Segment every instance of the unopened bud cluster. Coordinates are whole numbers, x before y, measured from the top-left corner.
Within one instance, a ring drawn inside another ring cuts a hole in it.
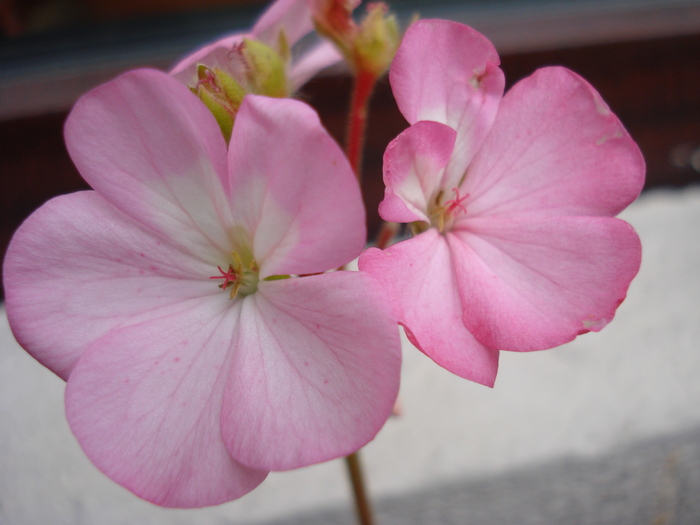
[[[287,78],[287,69],[290,58],[289,47],[283,32],[280,32],[278,51],[258,40],[245,38],[229,52],[230,66],[226,72],[221,68],[199,64],[197,68],[197,83],[190,88],[208,108],[215,117],[227,141],[230,139],[234,119],[246,94],[256,94],[282,98],[291,96]]]
[[[383,3],[370,4],[363,20],[358,24],[352,18],[353,3],[342,0],[317,0],[314,4],[314,21],[317,32],[332,41],[341,52],[348,63],[355,73],[362,72],[370,73],[376,77],[381,76],[389,67],[400,42],[400,36],[397,22],[394,14],[389,14],[387,6]]]

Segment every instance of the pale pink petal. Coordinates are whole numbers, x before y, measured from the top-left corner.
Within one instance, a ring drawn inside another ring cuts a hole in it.
[[[324,41],[300,55],[297,60],[294,60],[289,75],[289,79],[292,91],[296,91],[322,70],[342,62],[343,58],[333,44],[327,41]]]
[[[231,53],[234,46],[241,43],[245,37],[256,38],[276,49],[280,31],[284,30],[288,45],[291,46],[313,29],[313,25],[307,0],[277,0],[261,16],[250,33],[239,33],[222,38],[201,48],[184,58],[173,67],[169,73],[186,85],[193,83],[197,78],[197,64],[205,64],[211,68],[216,67],[228,72],[239,69],[236,55]]]
[[[263,481],[267,472],[243,466],[230,457],[221,435],[220,414],[233,342],[238,324],[241,303],[232,303],[224,293],[214,299],[208,297],[185,311],[114,331],[98,341],[81,357],[68,381],[66,389],[66,414],[72,430],[87,456],[106,475],[144,499],[163,506],[176,507],[198,507],[219,504],[242,496]]]
[[[393,92],[400,110],[410,124],[424,119],[446,124],[457,131],[455,151],[449,167],[447,185],[451,187],[457,186],[474,154],[479,149],[495,118],[505,85],[503,73],[497,66],[500,62],[495,48],[484,36],[464,25],[444,20],[419,20],[408,29],[391,67],[390,78]]]
[[[238,349],[233,359],[222,412],[223,436],[233,457],[246,465],[273,470],[286,470],[324,461],[349,454],[372,440],[390,414],[398,391],[401,359],[398,331],[388,302],[383,292],[372,278],[358,272],[335,272],[328,274],[260,283],[259,292],[244,299],[238,330]]]
[[[446,235],[454,260],[454,269],[461,296],[470,302],[464,316],[465,324],[483,344],[501,349],[523,351],[549,348],[563,344],[586,332],[601,330],[613,317],[616,309],[624,299],[629,285],[639,268],[641,257],[640,241],[631,226],[621,220],[605,217],[548,217],[532,216],[473,218],[460,224],[460,228]]]
[[[429,203],[443,187],[444,169],[452,155],[456,133],[452,128],[440,123],[428,121],[420,121],[408,128],[389,144],[384,155],[383,172],[384,170],[385,196],[379,207],[379,213],[384,220],[405,223],[416,221],[430,222],[429,213]]]
[[[238,33],[218,40],[201,48],[184,58],[174,66],[170,72],[171,75],[187,86],[194,84],[198,80],[197,73],[197,68],[198,64],[204,64],[211,68],[218,68],[229,73],[241,67],[237,60],[237,55],[231,51],[235,45],[240,44],[247,35],[243,33]]]
[[[16,338],[24,348],[43,364],[63,378],[67,378],[80,355],[96,340],[117,327],[140,322],[172,311],[181,310],[193,299],[222,292],[207,277],[216,274],[215,266],[201,262],[195,254],[185,252],[139,225],[110,205],[95,192],[82,192],[56,198],[48,202],[27,219],[13,237],[4,262],[4,282],[8,317]]]
[[[292,46],[313,29],[309,0],[276,0],[258,20],[251,32],[255,37],[269,45],[276,45],[278,37],[280,31],[284,31],[288,44]]]
[[[78,169],[87,182],[115,206],[143,224],[208,259],[227,251],[228,240],[226,225],[231,223],[226,194],[226,144],[213,115],[187,88],[165,73],[152,70],[137,70],[125,74],[85,95],[77,102],[66,123],[65,134],[67,148]]]
[[[248,95],[242,104],[233,130],[229,152],[230,179],[232,202],[237,228],[243,228],[251,239],[262,278],[277,274],[301,274],[321,272],[340,266],[355,258],[364,247],[366,235],[364,209],[358,184],[343,152],[323,128],[316,113],[308,106],[298,101]]]
[[[579,76],[562,67],[539,69],[530,77],[518,83],[504,97],[491,133],[471,165],[463,189],[471,195],[467,208],[474,215],[487,214],[491,215],[533,213],[548,215],[616,215],[637,197],[643,185],[645,168],[641,153],[618,119],[610,111],[593,88]]]
[[[218,40],[197,50],[183,59],[169,73],[186,85],[191,85],[197,81],[197,64],[205,64],[211,68],[218,68],[228,72],[239,71],[242,76],[247,73],[242,69],[246,66],[241,63],[238,55],[231,52],[234,46],[241,43],[245,37],[258,39],[276,49],[278,46],[279,32],[283,30],[289,46],[292,46],[313,29],[313,25],[308,0],[278,0],[263,14],[249,34],[239,33]],[[342,56],[331,43],[324,41],[319,44],[303,51],[293,58],[289,78],[292,91],[297,90],[320,71],[343,61]]]
[[[436,228],[432,228],[413,238],[393,245],[382,251],[372,248],[363,253],[359,261],[360,269],[375,277],[383,286],[391,298],[400,324],[404,326],[410,341],[439,365],[460,376],[493,387],[498,367],[498,350],[482,345],[465,326],[462,319],[466,311],[472,310],[471,298],[462,299],[457,286],[454,266],[457,264],[444,237],[438,234]]]

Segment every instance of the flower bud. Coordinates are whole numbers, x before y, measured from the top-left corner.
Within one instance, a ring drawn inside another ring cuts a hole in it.
[[[312,8],[314,23],[316,30],[319,34],[332,41],[345,57],[348,62],[352,62],[351,59],[353,43],[355,37],[357,33],[357,26],[352,17],[352,12],[357,3],[345,0],[313,0],[312,4]]]
[[[391,63],[400,43],[400,38],[397,21],[393,14],[387,14],[388,10],[386,5],[382,3],[376,3],[368,6],[368,12],[361,24],[355,42],[357,60],[362,62],[362,69],[374,72],[377,77],[383,74],[388,68]]]
[[[209,67],[204,64],[197,64],[197,80],[195,85],[189,88],[205,104],[215,117],[228,143],[234,120],[240,106],[246,94],[257,94],[281,98],[291,96],[287,78],[287,69],[291,54],[284,33],[280,32],[278,42],[280,52],[258,40],[245,38],[229,52],[229,67],[225,70],[218,67]]]
[[[251,93],[281,98],[289,96],[286,74],[287,65],[280,54],[269,46],[258,40],[245,38],[241,47],[241,52],[247,67],[247,77]],[[283,32],[279,39],[286,43]],[[287,55],[289,53],[288,46],[285,45]]]
[[[353,71],[370,73],[377,78],[388,69],[400,42],[398,26],[395,16],[388,14],[387,6],[382,3],[369,4],[366,16],[359,25],[351,17],[355,2],[344,0],[315,0],[313,6],[315,29],[323,36],[331,40],[343,55]]]
[[[200,64],[197,68],[197,84],[191,90],[207,107],[211,111],[220,127],[227,142],[230,138],[233,122],[245,95],[246,91],[238,82],[219,68],[212,69]]]

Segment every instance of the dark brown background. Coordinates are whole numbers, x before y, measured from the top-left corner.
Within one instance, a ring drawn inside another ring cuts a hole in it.
[[[643,31],[620,38],[611,38],[615,31],[606,30],[595,43],[538,46],[509,42],[501,58],[509,85],[544,65],[564,65],[581,74],[595,86],[641,147],[647,163],[647,186],[688,184],[700,179],[700,31],[685,30],[680,35],[668,30],[653,31],[654,21],[645,19]],[[12,118],[0,121],[0,251],[3,255],[12,233],[31,212],[52,196],[87,188],[71,163],[63,144],[62,127],[68,106],[37,115],[37,110],[17,108]],[[142,16],[164,16],[173,11],[182,13],[193,7],[189,1],[142,0],[138,2],[107,0],[100,2],[15,2],[1,3],[0,14],[3,33],[0,50],[21,42],[51,47],[52,30],[60,41],[66,34],[61,28],[72,23],[97,27],[105,23],[113,31],[115,19],[127,29]],[[366,146],[364,186],[367,202],[369,230],[375,231],[379,223],[376,208],[383,195],[381,164],[385,146],[406,126],[393,101],[388,84],[385,78],[379,85],[372,102]],[[338,75],[314,80],[303,89],[301,96],[316,107],[329,131],[342,143],[350,84],[349,77]],[[227,4],[226,0],[196,1],[200,8]],[[40,10],[48,4],[59,4],[63,10],[55,8],[54,19]],[[28,77],[27,90],[50,80]],[[71,98],[72,94],[60,94],[61,86],[57,85],[51,96]],[[534,26],[532,32],[547,29]],[[0,81],[4,66],[0,62]],[[14,87],[8,93],[15,93],[18,88]]]

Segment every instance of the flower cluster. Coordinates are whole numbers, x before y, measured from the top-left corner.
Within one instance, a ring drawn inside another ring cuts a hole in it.
[[[385,198],[379,209],[384,220],[407,224],[414,236],[383,249],[366,248],[365,214],[358,182],[344,153],[323,128],[314,109],[289,97],[307,79],[345,55],[354,71],[367,67],[376,76],[390,62],[399,40],[396,25],[383,6],[374,6],[360,26],[350,18],[354,3],[313,0],[277,0],[248,35],[230,36],[187,57],[168,74],[146,69],[129,72],[81,97],[65,124],[65,142],[74,163],[93,190],[54,198],[34,213],[15,234],[3,265],[7,312],[15,337],[28,352],[66,381],[66,414],[72,430],[89,459],[105,474],[144,499],[170,507],[200,507],[237,499],[261,483],[269,471],[292,469],[348,455],[372,440],[390,415],[398,391],[401,357],[397,323],[415,346],[454,374],[491,386],[495,381],[499,350],[527,351],[554,347],[609,323],[639,267],[641,248],[633,228],[613,217],[637,197],[644,179],[644,162],[634,142],[590,85],[564,68],[547,68],[520,82],[506,96],[497,53],[488,40],[466,26],[441,20],[418,21],[409,28],[391,66],[390,80],[399,108],[411,125],[388,146],[384,161]],[[292,46],[314,26],[339,47],[326,43],[297,58]],[[360,272],[337,270],[359,256]]]

